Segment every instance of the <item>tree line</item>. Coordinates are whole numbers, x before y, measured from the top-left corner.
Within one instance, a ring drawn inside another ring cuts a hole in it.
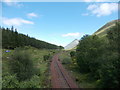
[[[30,37],[27,35],[21,34],[17,32],[17,29],[14,29],[13,25],[11,28],[4,28],[3,27],[1,28],[0,26],[0,30],[2,30],[2,48],[9,49],[13,49],[17,47],[27,46],[31,46],[39,49],[61,49],[64,47],[60,46],[59,46],[52,44],[39,40],[36,39],[32,37]]]
[[[70,54],[74,56],[76,57],[76,62],[79,68],[79,71],[82,73],[89,73],[92,79],[93,77],[98,83],[98,87],[109,88],[119,88],[120,86],[120,23],[117,22],[116,25],[108,30],[110,32],[108,32],[106,37],[102,37],[102,38],[96,35],[86,35],[82,37],[80,41],[78,46],[77,47],[76,51],[72,54],[72,51]],[[75,52],[75,56],[74,54]]]

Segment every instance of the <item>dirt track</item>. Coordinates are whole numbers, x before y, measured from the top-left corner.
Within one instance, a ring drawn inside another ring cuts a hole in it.
[[[51,65],[50,69],[51,67],[51,76],[52,74],[51,78],[52,88],[78,88],[78,87],[72,79],[68,74],[67,72],[62,65],[58,59],[58,54],[54,55],[52,59]]]

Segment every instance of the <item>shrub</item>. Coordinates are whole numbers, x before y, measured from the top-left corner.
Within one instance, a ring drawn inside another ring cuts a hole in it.
[[[76,53],[75,51],[71,51],[70,54],[71,57],[74,57]]]
[[[19,82],[17,79],[16,75],[14,74],[10,75],[12,74],[7,73],[3,76],[2,81],[2,88],[41,88],[41,84],[40,81],[41,83],[40,78],[39,76],[35,75],[29,80]]]
[[[19,83],[17,79],[15,74],[13,75],[12,75],[8,73],[4,74],[4,76],[2,78],[2,88],[18,88]]]
[[[24,81],[20,82],[19,87],[22,88],[41,88],[41,82],[40,84],[41,80],[40,82],[40,77],[36,75],[35,75],[28,81]]]
[[[107,88],[108,87],[115,88],[119,86],[118,83],[119,85],[119,80],[117,78],[119,75],[117,69],[119,68],[115,66],[117,65],[115,65],[118,61],[118,54],[116,53],[111,53],[110,56],[103,55],[105,56],[101,58],[103,59],[103,61],[102,65],[100,69],[100,80],[101,78],[100,84],[99,82],[100,87]]]
[[[44,61],[48,60],[50,57],[50,55],[44,55],[43,57]]]
[[[62,64],[70,64],[71,63],[71,59],[66,57],[66,59],[65,57],[62,61]]]
[[[72,61],[72,63],[75,67],[77,65],[76,54],[76,52],[75,51],[71,51],[70,54]]]
[[[17,49],[16,49],[13,55],[13,61],[11,63],[11,70],[14,71],[12,72],[16,74],[18,80],[21,81],[29,79],[34,75],[34,69],[36,68],[33,67],[33,63],[30,56],[28,52],[23,50]]]

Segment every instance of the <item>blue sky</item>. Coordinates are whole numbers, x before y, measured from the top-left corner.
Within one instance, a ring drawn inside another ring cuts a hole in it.
[[[73,40],[76,39],[80,39],[83,35],[88,34],[92,34],[102,26],[108,22],[112,20],[114,20],[118,18],[118,10],[117,3],[109,3],[101,2],[103,3],[94,2],[96,3],[90,2],[45,2],[10,2],[8,3],[4,2],[3,4],[2,2],[2,26],[7,27],[11,27],[12,25],[16,28],[17,28],[19,33],[27,34],[32,37],[34,37],[37,39],[41,40],[58,45],[66,46],[68,44]]]

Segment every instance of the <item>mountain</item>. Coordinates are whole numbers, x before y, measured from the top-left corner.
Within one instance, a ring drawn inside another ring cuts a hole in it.
[[[64,47],[65,50],[69,50],[73,49],[78,45],[79,41],[79,40],[76,39],[71,42],[71,43]]]
[[[97,35],[101,37],[106,36],[108,31],[111,29],[109,28],[113,28],[111,27],[115,26],[116,22],[120,22],[120,19],[116,20],[114,20],[110,22],[109,22],[96,31],[93,35]]]
[[[111,28],[114,26],[115,26],[116,22],[119,22],[120,24],[120,19],[116,20],[114,20],[107,23],[99,29],[94,33],[92,34],[94,35],[98,35],[99,37],[103,37],[107,35],[107,33],[110,29]],[[79,42],[79,40],[75,39],[75,40],[71,42],[71,43],[64,47],[65,50],[68,50],[75,49]]]

